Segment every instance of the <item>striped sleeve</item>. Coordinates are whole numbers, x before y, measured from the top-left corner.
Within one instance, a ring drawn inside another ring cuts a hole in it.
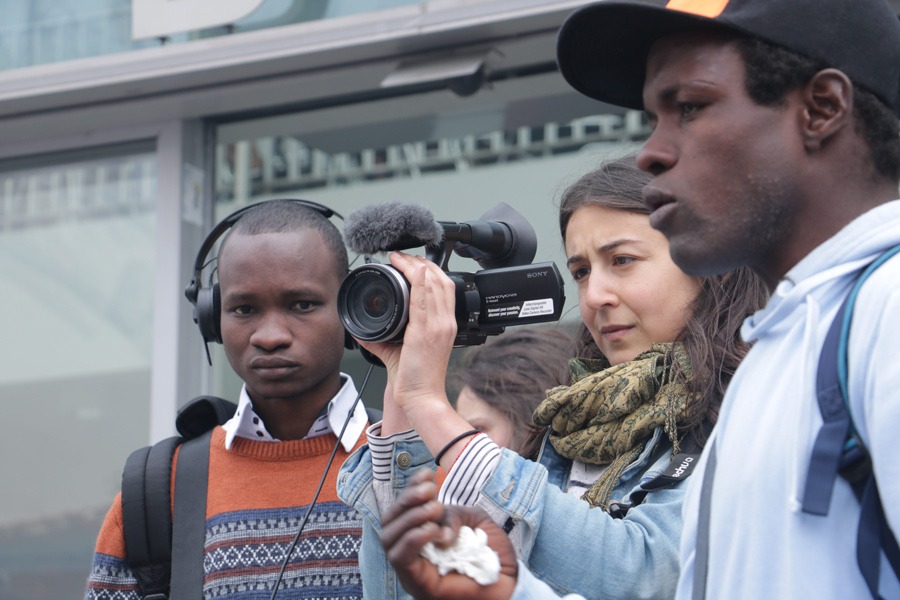
[[[501,448],[488,436],[482,433],[476,436],[468,443],[451,468],[439,492],[439,500],[445,504],[470,506],[474,505],[485,483],[496,467],[500,458]]]
[[[366,434],[372,461],[373,479],[377,481],[390,482],[391,478],[392,457],[394,446],[397,442],[415,441],[420,438],[413,429],[401,432],[385,437],[381,437],[381,421],[367,428]]]

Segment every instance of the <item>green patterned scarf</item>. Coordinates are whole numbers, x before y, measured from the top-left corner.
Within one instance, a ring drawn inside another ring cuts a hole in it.
[[[550,428],[549,441],[557,452],[570,459],[585,463],[609,466],[582,498],[592,506],[607,510],[613,488],[627,466],[638,458],[647,440],[661,424],[674,446],[673,454],[678,452],[677,426],[686,416],[689,393],[682,381],[673,381],[672,359],[677,362],[686,379],[691,378],[691,364],[682,344],[655,344],[631,361],[611,367],[598,361],[575,359],[570,364],[573,385],[552,388],[534,413],[534,423]]]

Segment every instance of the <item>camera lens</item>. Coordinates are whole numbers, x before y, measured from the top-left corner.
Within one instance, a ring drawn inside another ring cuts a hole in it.
[[[365,341],[391,341],[402,338],[402,333],[405,328],[408,312],[409,288],[404,277],[391,266],[378,264],[368,264],[353,270],[342,282],[338,297],[338,310],[344,326],[352,336]]]
[[[356,280],[350,289],[347,300],[347,305],[350,318],[361,327],[374,331],[382,328],[389,317],[396,302],[386,281],[377,274],[373,273],[363,273]]]
[[[362,309],[367,317],[376,320],[383,317],[387,312],[390,302],[388,295],[388,291],[384,289],[382,282],[376,282],[367,289],[363,290],[363,296],[361,299]]]

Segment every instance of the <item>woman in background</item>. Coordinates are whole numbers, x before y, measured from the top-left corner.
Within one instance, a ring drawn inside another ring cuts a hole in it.
[[[573,337],[558,327],[516,327],[490,339],[484,345],[471,347],[462,351],[460,360],[452,367],[448,376],[448,387],[456,399],[454,405],[458,413],[473,427],[488,435],[498,446],[507,448],[529,458],[535,458],[524,454],[530,432],[535,428],[532,418],[535,409],[545,399],[547,390],[568,383],[568,361],[574,355],[575,345]]]

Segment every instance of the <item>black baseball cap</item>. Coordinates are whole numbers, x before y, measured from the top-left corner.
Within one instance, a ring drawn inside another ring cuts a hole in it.
[[[711,28],[741,33],[778,45],[843,71],[847,76],[873,93],[900,115],[900,21],[885,0],[604,0],[579,9],[569,16],[560,29],[557,42],[557,60],[563,77],[577,90],[590,97],[609,103],[635,109],[643,108],[642,94],[648,53],[654,42],[667,35],[685,31]]]

